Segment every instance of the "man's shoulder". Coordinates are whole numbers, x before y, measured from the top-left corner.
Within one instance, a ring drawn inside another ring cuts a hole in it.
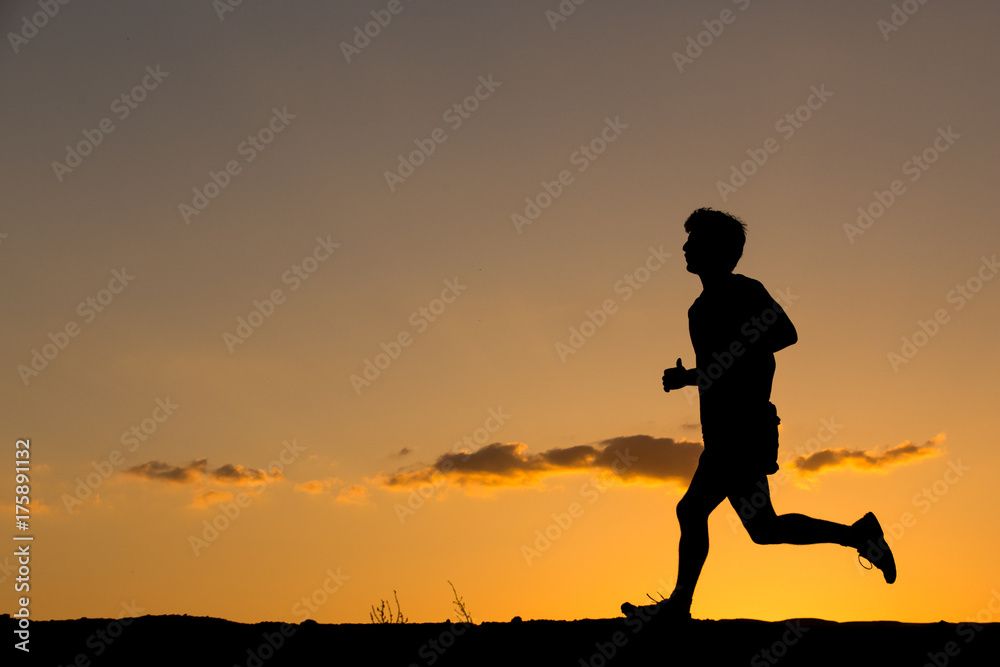
[[[696,298],[692,306],[720,297],[724,298],[734,296],[744,297],[751,296],[770,296],[761,282],[740,274],[730,274],[729,279],[718,285],[708,292],[704,291]]]
[[[741,274],[732,274],[733,282],[734,286],[740,289],[753,290],[762,290],[766,292],[766,290],[761,282],[757,280]]]
[[[769,302],[773,301],[771,295],[760,281],[738,274],[733,274],[733,283],[732,293],[739,295],[742,300],[756,303],[760,301]]]
[[[696,298],[688,310],[689,315],[703,309],[715,310],[719,308],[730,310],[734,304],[755,305],[759,303],[772,301],[772,297],[761,282],[743,275],[733,273],[728,280],[708,292],[704,291]]]

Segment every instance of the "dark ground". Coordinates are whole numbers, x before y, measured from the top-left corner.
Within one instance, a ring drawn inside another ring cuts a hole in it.
[[[131,619],[87,619],[33,622],[30,626],[30,655],[13,649],[15,624],[8,616],[0,617],[12,660],[3,664],[55,667],[173,666],[182,667],[260,667],[350,665],[471,665],[521,665],[616,667],[620,665],[783,665],[893,666],[1000,665],[1000,625],[875,622],[840,623],[811,619],[770,622],[747,620],[694,621],[677,627],[653,618],[646,621],[620,619],[463,624],[341,625],[264,623],[249,625],[211,618],[180,616],[147,616]]]

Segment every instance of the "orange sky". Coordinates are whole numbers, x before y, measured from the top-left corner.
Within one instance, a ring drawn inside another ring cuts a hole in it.
[[[6,374],[0,378],[5,446],[31,438],[32,611],[35,618],[117,616],[126,602],[153,614],[211,615],[241,621],[367,622],[370,606],[396,592],[410,621],[438,621],[453,614],[450,579],[476,619],[616,617],[620,603],[673,587],[678,533],[674,510],[700,451],[697,396],[661,392],[660,375],[680,357],[694,365],[685,312],[701,288],[682,263],[683,219],[701,205],[728,210],[748,222],[749,240],[737,271],[761,281],[794,321],[800,342],[779,354],[772,398],[781,419],[781,472],[770,480],[776,509],[849,523],[874,510],[893,539],[900,579],[890,587],[840,546],[754,546],[727,504],[711,516],[711,551],[692,609],[696,618],[964,620],[984,607],[997,586],[996,334],[1000,311],[994,193],[999,148],[995,2],[927,3],[903,20],[890,3],[589,2],[557,19],[557,3],[424,2],[299,5],[247,2],[219,15],[213,6],[65,5],[32,31],[33,1],[0,7],[3,144],[0,169],[5,213],[0,232]],[[10,555],[0,558],[3,612],[15,606]],[[13,474],[1,485],[0,508],[13,515]]]

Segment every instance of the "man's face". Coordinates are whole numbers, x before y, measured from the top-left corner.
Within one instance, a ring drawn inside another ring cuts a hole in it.
[[[682,248],[686,262],[687,271],[696,275],[700,275],[707,266],[707,258],[708,252],[707,241],[704,236],[697,231],[689,232],[687,241]]]
[[[689,233],[687,242],[682,247],[687,265],[687,271],[702,277],[729,273],[730,269],[722,264],[722,259],[719,253],[719,249],[711,235],[698,230]]]

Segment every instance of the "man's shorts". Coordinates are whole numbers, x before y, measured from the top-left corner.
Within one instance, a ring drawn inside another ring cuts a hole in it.
[[[705,449],[698,464],[716,468],[721,474],[754,477],[773,474],[778,471],[778,426],[780,422],[774,404],[768,403],[764,406],[748,408],[740,406],[725,411],[725,418],[716,419],[707,424],[703,423],[703,437]]]

